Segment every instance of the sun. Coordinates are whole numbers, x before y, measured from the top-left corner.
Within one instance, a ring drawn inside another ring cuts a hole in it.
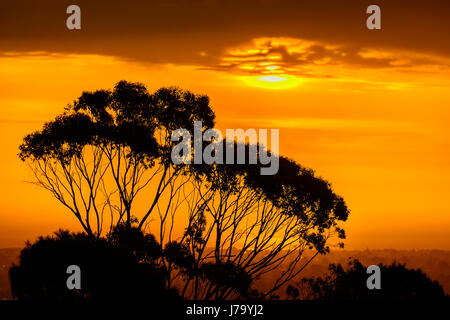
[[[286,81],[287,79],[286,77],[278,76],[262,76],[264,77],[260,77],[257,79],[261,81],[272,82],[279,82]]]
[[[295,87],[301,83],[301,79],[290,75],[266,75],[262,76],[243,76],[239,78],[250,86],[268,89],[289,89]]]

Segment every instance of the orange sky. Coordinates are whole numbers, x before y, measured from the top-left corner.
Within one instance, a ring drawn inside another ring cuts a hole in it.
[[[155,1],[147,11],[147,21],[141,10],[132,11],[132,5],[148,6],[142,2],[131,1],[127,10],[116,6],[103,10],[80,0],[83,15],[82,30],[76,34],[65,30],[65,6],[51,1],[44,2],[46,20],[33,26],[32,9],[23,0],[7,4],[5,9],[14,11],[17,18],[13,21],[2,12],[0,19],[0,151],[0,182],[0,247],[19,247],[26,240],[62,228],[79,229],[75,219],[43,190],[25,182],[33,179],[30,170],[17,157],[18,147],[24,135],[38,129],[60,112],[84,90],[110,88],[121,79],[143,82],[152,91],[162,86],[174,85],[210,96],[219,129],[232,128],[280,128],[280,153],[316,170],[318,174],[331,182],[336,192],[343,196],[352,212],[345,226],[348,236],[346,247],[350,249],[379,248],[412,249],[433,248],[450,249],[450,156],[450,76],[450,51],[448,41],[438,41],[450,27],[438,18],[448,5],[439,1],[430,2],[430,7],[422,8],[418,2],[410,1],[412,12],[424,15],[422,29],[410,29],[412,13],[408,11],[402,15],[400,7],[381,4],[383,18],[382,31],[364,31],[364,3],[350,0],[345,10],[330,3],[333,10],[300,3],[297,22],[288,3],[249,1],[258,7],[258,19],[250,15],[251,5],[226,5],[219,1]],[[217,21],[218,12],[229,13],[231,18]],[[166,23],[156,17],[166,16]]]

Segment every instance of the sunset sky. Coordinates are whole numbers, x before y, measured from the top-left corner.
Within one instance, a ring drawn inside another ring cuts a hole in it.
[[[163,0],[159,1],[25,1],[3,1],[0,16],[0,195],[0,247],[21,247],[25,241],[61,228],[80,229],[75,219],[45,191],[26,182],[32,180],[32,172],[17,158],[18,147],[25,135],[41,128],[44,122],[51,120],[84,91],[112,88],[119,80],[143,82],[151,92],[163,86],[176,86],[209,96],[216,115],[217,127],[224,132],[226,128],[280,128],[280,153],[316,171],[318,175],[331,182],[335,191],[343,196],[352,212],[345,226],[347,233],[346,248],[351,249],[450,249],[450,32],[450,1],[284,1],[266,0],[232,1]],[[74,3],[81,7],[82,30],[70,32],[66,27],[66,7]],[[381,30],[367,30],[366,25],[366,7],[375,3],[381,7]]]

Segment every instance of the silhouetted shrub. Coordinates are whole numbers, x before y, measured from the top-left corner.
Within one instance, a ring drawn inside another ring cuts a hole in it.
[[[135,299],[172,298],[176,297],[176,292],[165,288],[165,275],[163,270],[142,259],[141,246],[146,252],[146,257],[152,256],[148,252],[151,247],[146,247],[146,241],[137,241],[139,248],[133,248],[129,242],[123,245],[118,241],[124,237],[119,235],[120,231],[113,236],[113,242],[105,238],[93,238],[83,233],[72,233],[60,230],[52,236],[40,237],[34,244],[28,243],[20,255],[20,263],[10,269],[10,278],[13,295],[19,299],[85,300],[106,299]],[[66,272],[68,265],[78,265],[81,270],[81,289],[69,290],[66,285],[66,281],[69,276]]]
[[[408,269],[405,265],[394,263],[388,266],[382,264],[379,265],[381,272],[381,289],[368,290],[366,282],[370,274],[366,273],[367,267],[363,266],[357,259],[350,261],[347,270],[340,264],[330,264],[329,269],[330,273],[322,277],[310,278],[302,279],[298,285],[300,292],[294,286],[289,286],[286,293],[290,297],[295,299],[301,294],[302,298],[316,300],[369,300],[373,299],[382,300],[400,300],[423,299],[446,299],[443,288],[437,281],[433,281],[419,269]]]

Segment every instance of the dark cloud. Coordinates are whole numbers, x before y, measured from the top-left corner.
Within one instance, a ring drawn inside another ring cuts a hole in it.
[[[427,53],[450,57],[450,43],[447,39],[450,29],[450,21],[447,17],[450,10],[450,1],[431,0],[427,1],[400,0],[394,1],[376,1],[382,11],[382,30],[367,30],[365,26],[365,9],[371,2],[354,0],[342,1],[329,0],[325,1],[251,0],[242,1],[194,0],[88,1],[84,0],[74,1],[48,0],[38,1],[11,0],[2,2],[0,17],[0,52],[16,52],[39,51],[66,53],[78,53],[111,55],[148,63],[164,63],[187,64],[219,69],[224,57],[229,57],[228,48],[237,48],[256,38],[266,37],[270,38],[285,37],[314,41],[307,53],[289,53],[287,47],[279,46],[270,48],[271,52],[283,55],[282,62],[286,67],[298,68],[300,72],[315,61],[329,57],[336,63],[351,63],[364,66],[390,66],[394,58],[364,58],[358,54],[362,48],[373,48],[383,50],[403,50]],[[82,31],[70,31],[65,28],[66,6],[77,3],[82,9]],[[338,52],[328,49],[328,45],[341,46]],[[248,58],[265,59],[264,54]]]

